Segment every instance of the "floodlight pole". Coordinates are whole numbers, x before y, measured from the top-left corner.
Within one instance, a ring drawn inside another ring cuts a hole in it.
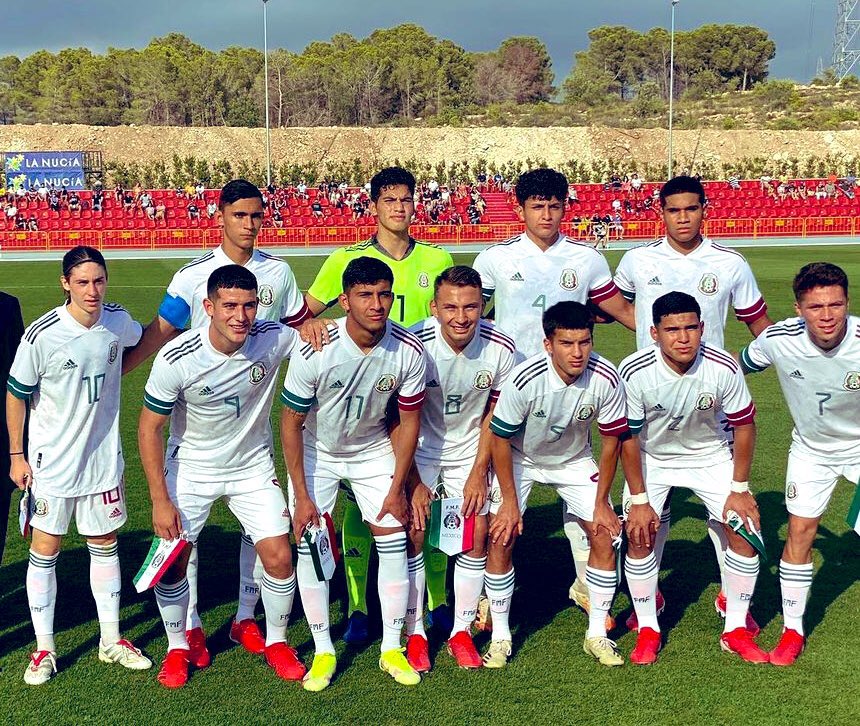
[[[670,65],[669,98],[668,133],[668,179],[673,178],[673,110],[674,88],[674,46],[675,24],[675,7],[680,0],[671,0],[671,19],[670,42]]]
[[[268,0],[262,0],[263,6],[263,29],[264,51],[264,85],[265,107],[266,154],[266,174],[267,186],[271,186],[271,172],[272,168],[271,157],[271,143],[269,113],[269,84],[268,61],[267,24],[267,4]]]

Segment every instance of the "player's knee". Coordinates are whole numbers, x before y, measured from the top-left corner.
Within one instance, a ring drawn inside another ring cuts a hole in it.
[[[785,547],[787,552],[792,555],[791,561],[796,561],[805,560],[811,551],[817,533],[818,523],[818,519],[801,517],[794,515],[789,515],[788,532]]]
[[[47,557],[52,557],[59,553],[61,542],[61,536],[48,534],[40,531],[34,530],[30,548],[34,552],[39,555]]]
[[[285,536],[265,539],[257,542],[257,550],[266,573],[278,579],[286,579],[292,572],[292,555],[288,540]]]

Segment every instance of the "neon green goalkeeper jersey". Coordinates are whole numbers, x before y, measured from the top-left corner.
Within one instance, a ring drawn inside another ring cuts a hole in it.
[[[410,250],[402,260],[393,259],[373,237],[354,245],[336,250],[325,260],[308,292],[310,296],[329,306],[335,304],[342,290],[342,275],[347,265],[352,259],[363,256],[380,259],[391,268],[394,276],[393,292],[395,297],[390,318],[404,326],[409,326],[430,316],[429,304],[433,297],[435,279],[441,272],[454,264],[450,253],[436,245],[410,239]]]

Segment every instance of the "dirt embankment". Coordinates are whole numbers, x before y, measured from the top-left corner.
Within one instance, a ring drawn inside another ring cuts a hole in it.
[[[634,130],[599,127],[548,128],[293,128],[272,130],[272,153],[275,166],[285,162],[349,161],[358,157],[368,164],[394,160],[421,159],[431,163],[481,159],[498,164],[535,158],[555,165],[574,159],[587,164],[595,159],[635,159],[640,163],[660,163],[666,159],[667,131],[650,129]],[[173,154],[236,161],[265,160],[265,132],[261,129],[212,127],[196,128],[134,126],[130,127],[101,127],[78,125],[0,125],[0,151],[82,150],[103,152],[105,161],[141,162],[172,158]],[[854,156],[860,154],[860,131],[724,131],[708,129],[699,131],[679,130],[673,134],[676,164],[682,168],[694,162],[729,163],[748,157],[784,158],[812,156]]]

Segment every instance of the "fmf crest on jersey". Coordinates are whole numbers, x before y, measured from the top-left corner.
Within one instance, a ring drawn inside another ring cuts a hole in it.
[[[563,269],[559,280],[559,284],[563,289],[572,291],[578,287],[578,279],[575,270],[568,268]]]
[[[264,363],[259,361],[251,365],[249,377],[252,384],[256,385],[263,381],[266,377],[267,369]]]
[[[109,348],[108,363],[111,364],[115,362],[118,356],[118,341],[112,341]]]
[[[491,387],[493,378],[491,372],[487,370],[481,370],[476,373],[473,386],[478,390],[485,390]]]
[[[390,391],[394,389],[397,382],[395,376],[391,374],[383,374],[374,387],[377,391],[382,393]]]
[[[700,411],[706,411],[711,409],[715,406],[716,399],[713,393],[706,392],[698,395],[695,408]]]
[[[707,273],[702,276],[698,287],[699,291],[706,295],[713,295],[717,293],[718,289],[718,278],[712,273]]]
[[[259,304],[264,307],[270,307],[274,302],[275,297],[273,287],[267,284],[262,284],[258,290],[258,296]]]
[[[578,409],[576,416],[577,420],[582,421],[589,420],[587,419],[591,418],[595,411],[595,407],[591,404],[585,404]]]
[[[860,390],[860,372],[854,371],[850,371],[846,376],[843,386],[846,390],[851,391],[855,391]]]
[[[418,278],[418,283],[419,287],[424,288],[428,288],[430,283],[429,278],[426,272],[421,272]]]

